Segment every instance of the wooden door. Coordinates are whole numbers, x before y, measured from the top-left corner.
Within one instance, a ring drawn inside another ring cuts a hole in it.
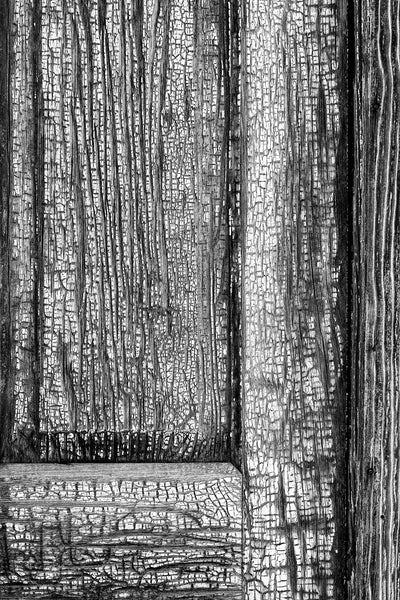
[[[398,383],[397,320],[398,3],[295,0],[288,1],[107,2],[18,0],[1,4],[0,68],[1,285],[1,401],[2,455],[4,460],[86,460],[235,459],[243,472],[243,586],[248,600],[398,597]]]

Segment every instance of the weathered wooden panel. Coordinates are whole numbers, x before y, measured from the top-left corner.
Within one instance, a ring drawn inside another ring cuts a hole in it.
[[[351,457],[351,510],[353,570],[349,596],[355,600],[379,598],[383,600],[394,600],[400,596],[399,567],[399,504],[400,492],[399,455],[399,265],[400,253],[398,191],[400,138],[399,109],[400,62],[400,5],[398,1],[372,2],[355,2],[356,45],[355,116],[354,239],[354,258],[352,376],[353,399],[351,428],[352,432]]]
[[[243,369],[243,455],[245,487],[245,558],[246,599],[327,599],[344,597],[344,577],[339,564],[346,559],[345,535],[346,480],[343,476],[345,453],[345,394],[347,208],[346,109],[343,94],[347,84],[345,64],[346,38],[346,6],[345,2],[315,1],[270,2],[249,0],[243,10],[243,61],[246,65],[246,79],[243,84],[243,172],[245,208],[245,235],[243,265],[244,324]]]
[[[33,598],[37,599],[66,598],[117,600],[125,598],[146,600],[182,598],[187,600],[224,598],[231,600],[241,598],[241,477],[233,466],[212,464],[189,466],[178,465],[106,466],[87,465],[77,466],[24,465],[2,466],[0,472],[1,541],[0,598]]]
[[[9,400],[13,388],[12,377],[11,342],[11,325],[12,319],[10,294],[6,293],[10,288],[10,234],[9,230],[10,220],[10,111],[9,103],[10,45],[11,23],[9,2],[1,2],[0,7],[0,284],[1,288],[0,295],[0,458],[3,454],[5,443],[7,439],[7,425],[12,419],[12,404]]]
[[[12,214],[6,235],[11,238],[13,280],[8,286],[13,307],[12,359],[16,377],[7,398],[16,421],[25,433],[60,430],[197,430],[204,439],[231,429],[233,395],[237,395],[238,352],[232,325],[238,318],[238,165],[237,136],[230,133],[237,124],[238,76],[236,2],[152,2],[15,0],[12,19],[14,28],[11,85]]]

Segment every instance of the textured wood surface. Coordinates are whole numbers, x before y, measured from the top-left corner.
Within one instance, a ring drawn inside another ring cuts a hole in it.
[[[114,477],[118,479],[163,481],[204,482],[226,478],[236,485],[240,484],[241,476],[238,470],[230,463],[184,464],[128,464],[114,465],[72,464],[68,465],[48,464],[6,464],[0,465],[0,481],[5,484],[24,483],[38,484],[45,480],[55,480],[60,479],[64,481],[81,481],[86,480],[104,482],[110,481]]]
[[[220,432],[215,435],[204,438],[199,432],[182,431],[106,431],[71,431],[41,432],[39,436],[34,435],[28,436],[24,430],[19,430],[13,441],[9,454],[12,463],[25,462],[34,463],[38,461],[63,463],[78,462],[184,462],[199,462],[224,461],[231,453],[231,432]]]
[[[38,456],[38,432],[61,430],[156,430],[197,431],[202,439],[211,439],[221,431],[230,431],[233,418],[237,420],[235,401],[238,395],[238,298],[238,136],[231,129],[238,126],[238,75],[236,2],[174,2],[77,1],[17,0],[13,3],[12,24],[2,26],[12,33],[10,84],[11,136],[4,116],[1,126],[12,154],[11,216],[4,206],[2,244],[13,255],[9,266],[3,269],[5,295],[0,315],[10,331],[3,331],[3,361],[12,360],[15,377],[10,384],[6,362],[3,367],[8,406],[7,437],[34,439],[31,454]],[[2,163],[6,175],[7,156]]]
[[[93,465],[79,466],[23,465],[1,466],[0,471],[0,557],[0,598],[36,599],[73,598],[89,600],[156,599],[239,599],[241,571],[241,476],[232,465],[151,465],[110,467]]]
[[[327,600],[346,597],[347,517],[352,534],[350,599],[398,598],[399,477],[398,472],[398,239],[397,174],[398,168],[399,2],[366,1],[353,3],[303,0],[280,3],[263,0],[242,1],[240,23],[236,1],[148,2],[15,0],[11,17],[6,1],[0,5],[0,133],[2,142],[0,158],[1,284],[7,292],[0,297],[1,354],[0,425],[6,458],[12,457],[10,439],[17,441],[14,459],[84,460],[93,444],[97,460],[218,459],[229,454],[229,431],[235,421],[235,460],[239,446],[239,359],[242,354],[245,597],[251,600]],[[352,95],[348,62],[355,65],[355,142],[352,138]],[[349,167],[355,149],[355,202],[350,208]],[[353,279],[350,357],[347,289],[349,271]],[[351,423],[346,423],[349,365],[352,369]],[[243,346],[239,324],[240,278],[243,292]],[[347,468],[350,472],[351,505],[347,495]],[[352,216],[354,249],[348,244]],[[246,233],[240,257],[240,230]]]
[[[10,31],[11,25],[9,2],[1,2],[0,7],[0,284],[2,292],[0,294],[0,457],[3,456],[7,439],[7,427],[12,418],[10,413],[12,409],[10,401],[13,386],[12,379],[11,338],[11,297],[7,292],[10,288],[10,171],[11,164],[10,149],[10,111],[9,107],[10,79]]]
[[[400,594],[399,571],[399,500],[400,496],[399,451],[399,232],[398,181],[400,147],[399,142],[400,29],[399,2],[357,2],[356,7],[355,139],[354,218],[354,312],[352,380],[353,393],[351,462],[351,499],[352,553],[354,560],[350,597],[355,600],[368,599],[396,600]]]
[[[243,5],[243,48],[247,79],[243,85],[244,102],[243,121],[243,180],[248,179],[243,195],[246,205],[243,280],[244,373],[243,380],[243,462],[245,485],[245,562],[246,596],[249,600],[329,599],[344,597],[344,573],[340,565],[345,562],[346,479],[343,475],[346,443],[345,406],[347,223],[346,97],[345,38],[346,3],[299,1],[284,3],[251,0]]]

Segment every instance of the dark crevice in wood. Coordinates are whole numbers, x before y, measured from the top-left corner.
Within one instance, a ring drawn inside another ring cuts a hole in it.
[[[353,254],[352,245],[353,215],[352,211],[354,164],[354,128],[352,99],[354,82],[354,32],[352,24],[352,3],[345,0],[338,3],[338,61],[339,131],[336,158],[337,171],[335,195],[335,209],[338,232],[338,243],[337,262],[339,266],[338,284],[338,296],[335,311],[338,333],[342,340],[341,350],[342,354],[337,356],[338,375],[335,392],[334,436],[336,467],[336,475],[333,491],[333,498],[335,518],[335,531],[334,549],[332,554],[335,580],[335,598],[342,600],[348,599],[348,584],[351,560],[349,519],[349,486],[350,414],[352,408],[351,367],[352,305],[352,274]],[[341,345],[337,339],[338,350]]]
[[[238,126],[239,144],[239,156],[240,188],[239,192],[242,229],[242,234],[239,241],[240,261],[240,272],[241,276],[239,287],[239,311],[241,316],[240,329],[240,370],[242,378],[246,368],[246,359],[243,349],[243,341],[246,337],[245,302],[245,295],[244,276],[246,261],[246,232],[248,193],[248,147],[247,143],[248,129],[248,96],[247,57],[247,1],[239,0],[238,14],[240,35],[239,40],[239,53],[241,61],[241,71],[239,85],[239,122]],[[240,395],[240,430],[241,456],[238,461],[242,475],[242,550],[241,573],[243,584],[246,580],[247,570],[246,552],[247,548],[246,532],[252,530],[252,523],[250,506],[247,500],[250,490],[250,476],[247,463],[244,459],[246,443],[246,429],[243,425],[246,417],[246,398],[243,380],[241,378]]]
[[[232,436],[231,460],[238,467],[241,462],[241,354],[241,303],[240,288],[241,282],[240,261],[241,241],[243,230],[242,211],[240,189],[241,185],[240,126],[240,84],[241,80],[240,65],[240,0],[231,0],[226,7],[226,18],[229,23],[229,47],[227,51],[229,59],[230,78],[229,95],[227,89],[227,108],[230,112],[229,130],[230,144],[228,159],[227,188],[227,234],[229,238],[229,268],[228,333],[229,347],[228,352],[230,357],[228,370],[231,382],[229,388],[230,400],[230,429]]]
[[[43,380],[43,329],[44,307],[43,287],[44,282],[43,245],[44,210],[44,143],[43,100],[41,52],[42,42],[42,0],[34,0],[32,10],[32,76],[33,82],[32,99],[33,133],[32,178],[33,182],[32,215],[33,223],[32,246],[33,292],[32,310],[33,315],[32,356],[32,396],[28,406],[28,417],[36,438],[39,434],[41,417],[40,412],[40,399]],[[33,448],[33,452],[39,457],[38,448]]]

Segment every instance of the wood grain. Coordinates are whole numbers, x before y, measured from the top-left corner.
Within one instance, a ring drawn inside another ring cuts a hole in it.
[[[162,480],[174,483],[181,481],[188,482],[204,482],[227,478],[234,481],[236,486],[240,484],[241,476],[240,472],[230,463],[187,464],[168,464],[164,463],[150,464],[101,465],[85,464],[56,465],[52,464],[24,464],[6,464],[0,465],[0,482],[6,484],[27,483],[36,485],[45,480],[74,481],[92,481],[105,482],[110,481],[114,478],[119,479],[128,479],[132,481],[147,480],[155,481]]]
[[[243,162],[245,233],[243,264],[243,461],[245,488],[244,572],[247,599],[328,599],[345,597],[346,545],[346,437],[347,283],[348,224],[346,95],[346,3],[304,2],[277,3],[266,0],[245,2],[243,13],[243,60],[246,66],[246,79],[243,84]]]
[[[399,56],[400,6],[397,1],[355,3],[355,46],[356,50],[355,95],[355,165],[354,188],[354,265],[352,363],[352,385],[353,391],[351,461],[351,513],[353,569],[349,596],[356,600],[378,598],[385,600],[398,598],[400,592],[399,583],[399,407],[399,221],[398,198],[399,142],[399,106],[400,60]]]
[[[238,23],[236,2],[126,2],[118,0],[92,2],[37,0],[15,0],[13,15],[14,28],[10,93],[13,127],[7,143],[11,151],[13,217],[6,233],[12,241],[13,316],[3,309],[3,323],[11,323],[16,378],[10,385],[4,406],[15,405],[14,446],[23,438],[31,441],[24,460],[40,459],[40,432],[71,431],[197,431],[201,439],[216,439],[238,424],[239,368],[239,236],[240,230],[238,136]],[[4,357],[11,356],[4,340]]]
[[[22,465],[9,465],[0,467],[0,598],[76,598],[88,600],[121,600],[125,598],[147,600],[159,598],[212,599],[216,598],[241,599],[241,477],[232,465],[199,465],[125,465],[119,469],[93,465],[80,466]]]
[[[10,235],[10,165],[10,107],[10,6],[8,2],[2,2],[0,8],[0,283],[1,287],[0,300],[0,459],[4,456],[5,450],[9,443],[9,434],[13,417],[13,404],[10,400],[11,392],[13,387],[12,373],[11,325],[12,317],[11,308]]]
[[[14,463],[23,462],[35,463],[39,460],[48,463],[94,462],[113,463],[133,462],[137,463],[168,462],[174,461],[181,462],[199,462],[224,461],[231,453],[231,432],[220,432],[213,436],[202,437],[198,432],[182,431],[109,431],[105,430],[91,431],[72,431],[68,430],[48,432],[41,432],[39,436],[30,436],[23,430],[19,430],[18,436],[13,439],[13,443],[9,453],[9,460]],[[38,454],[32,454],[32,444],[39,444]]]

